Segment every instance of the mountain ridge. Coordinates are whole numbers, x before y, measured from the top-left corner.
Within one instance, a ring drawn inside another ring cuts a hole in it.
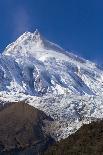
[[[71,135],[67,138],[58,142],[48,149],[43,155],[78,155],[102,155],[103,153],[103,120],[99,121],[93,122],[92,123],[84,125],[75,133]]]
[[[31,154],[35,154],[37,155],[44,150],[51,144],[52,144],[54,140],[52,138],[49,133],[47,135],[46,133],[47,123],[46,125],[45,121],[52,122],[53,120],[52,118],[48,116],[43,112],[27,104],[23,101],[21,102],[15,103],[11,103],[3,109],[0,112],[0,154],[4,155],[5,154],[11,155],[12,154],[25,154],[25,150],[28,152],[34,152]],[[45,126],[45,130],[44,128]]]
[[[57,45],[47,40],[37,31],[33,33],[29,32],[25,33],[14,42],[8,46],[0,57],[0,100],[2,105],[3,101],[5,105],[8,101],[10,102],[26,100],[27,103],[43,111],[54,119],[56,121],[52,126],[52,122],[50,129],[53,128],[52,134],[56,140],[59,140],[66,137],[70,134],[74,132],[84,123],[88,123],[94,120],[103,118],[103,108],[102,104],[103,98],[103,68],[92,62],[84,59],[75,55],[68,51],[68,52],[63,49]]]

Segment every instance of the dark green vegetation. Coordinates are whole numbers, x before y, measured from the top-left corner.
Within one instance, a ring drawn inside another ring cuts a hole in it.
[[[52,121],[52,119],[44,114],[43,112],[23,102],[19,102],[21,103],[13,103],[6,107],[0,111],[0,155],[9,155],[7,154],[14,155],[26,155],[24,154],[31,155],[38,154],[38,152],[44,151],[53,141],[53,139],[48,135],[46,135],[42,129],[43,126],[45,125],[43,121],[45,120]]]
[[[103,121],[98,121],[100,122],[94,122],[90,124],[86,125],[84,125],[75,133],[67,138],[68,139],[62,140],[53,146],[48,149],[44,155],[103,155]]]

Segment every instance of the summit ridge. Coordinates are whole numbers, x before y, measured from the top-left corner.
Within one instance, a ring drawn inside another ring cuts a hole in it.
[[[1,104],[10,101],[19,101],[26,100],[27,103],[43,111],[47,114],[51,116],[55,121],[55,125],[53,125],[53,134],[55,138],[59,140],[66,137],[70,134],[76,131],[83,123],[87,123],[93,120],[99,119],[103,118],[103,68],[94,63],[90,61],[73,54],[71,51],[66,51],[56,44],[51,42],[46,39],[37,30],[33,33],[27,31],[14,42],[8,46],[1,55],[0,60],[0,96]]]

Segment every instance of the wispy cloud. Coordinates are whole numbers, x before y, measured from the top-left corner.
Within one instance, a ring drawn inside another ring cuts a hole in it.
[[[26,9],[22,7],[20,7],[16,9],[13,16],[13,28],[14,26],[13,34],[13,38],[14,38],[26,31],[30,28],[30,18],[28,13]]]

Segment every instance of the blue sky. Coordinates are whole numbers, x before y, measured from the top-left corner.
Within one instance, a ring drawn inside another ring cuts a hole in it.
[[[33,32],[37,27],[41,33],[49,40],[54,42],[58,44],[64,48],[68,50],[69,49],[73,51],[75,53],[87,59],[92,60],[98,63],[103,64],[103,0],[0,0],[0,51],[4,51],[3,50],[7,45],[13,41],[15,41],[17,37],[19,37],[23,32],[27,31],[31,31]]]

